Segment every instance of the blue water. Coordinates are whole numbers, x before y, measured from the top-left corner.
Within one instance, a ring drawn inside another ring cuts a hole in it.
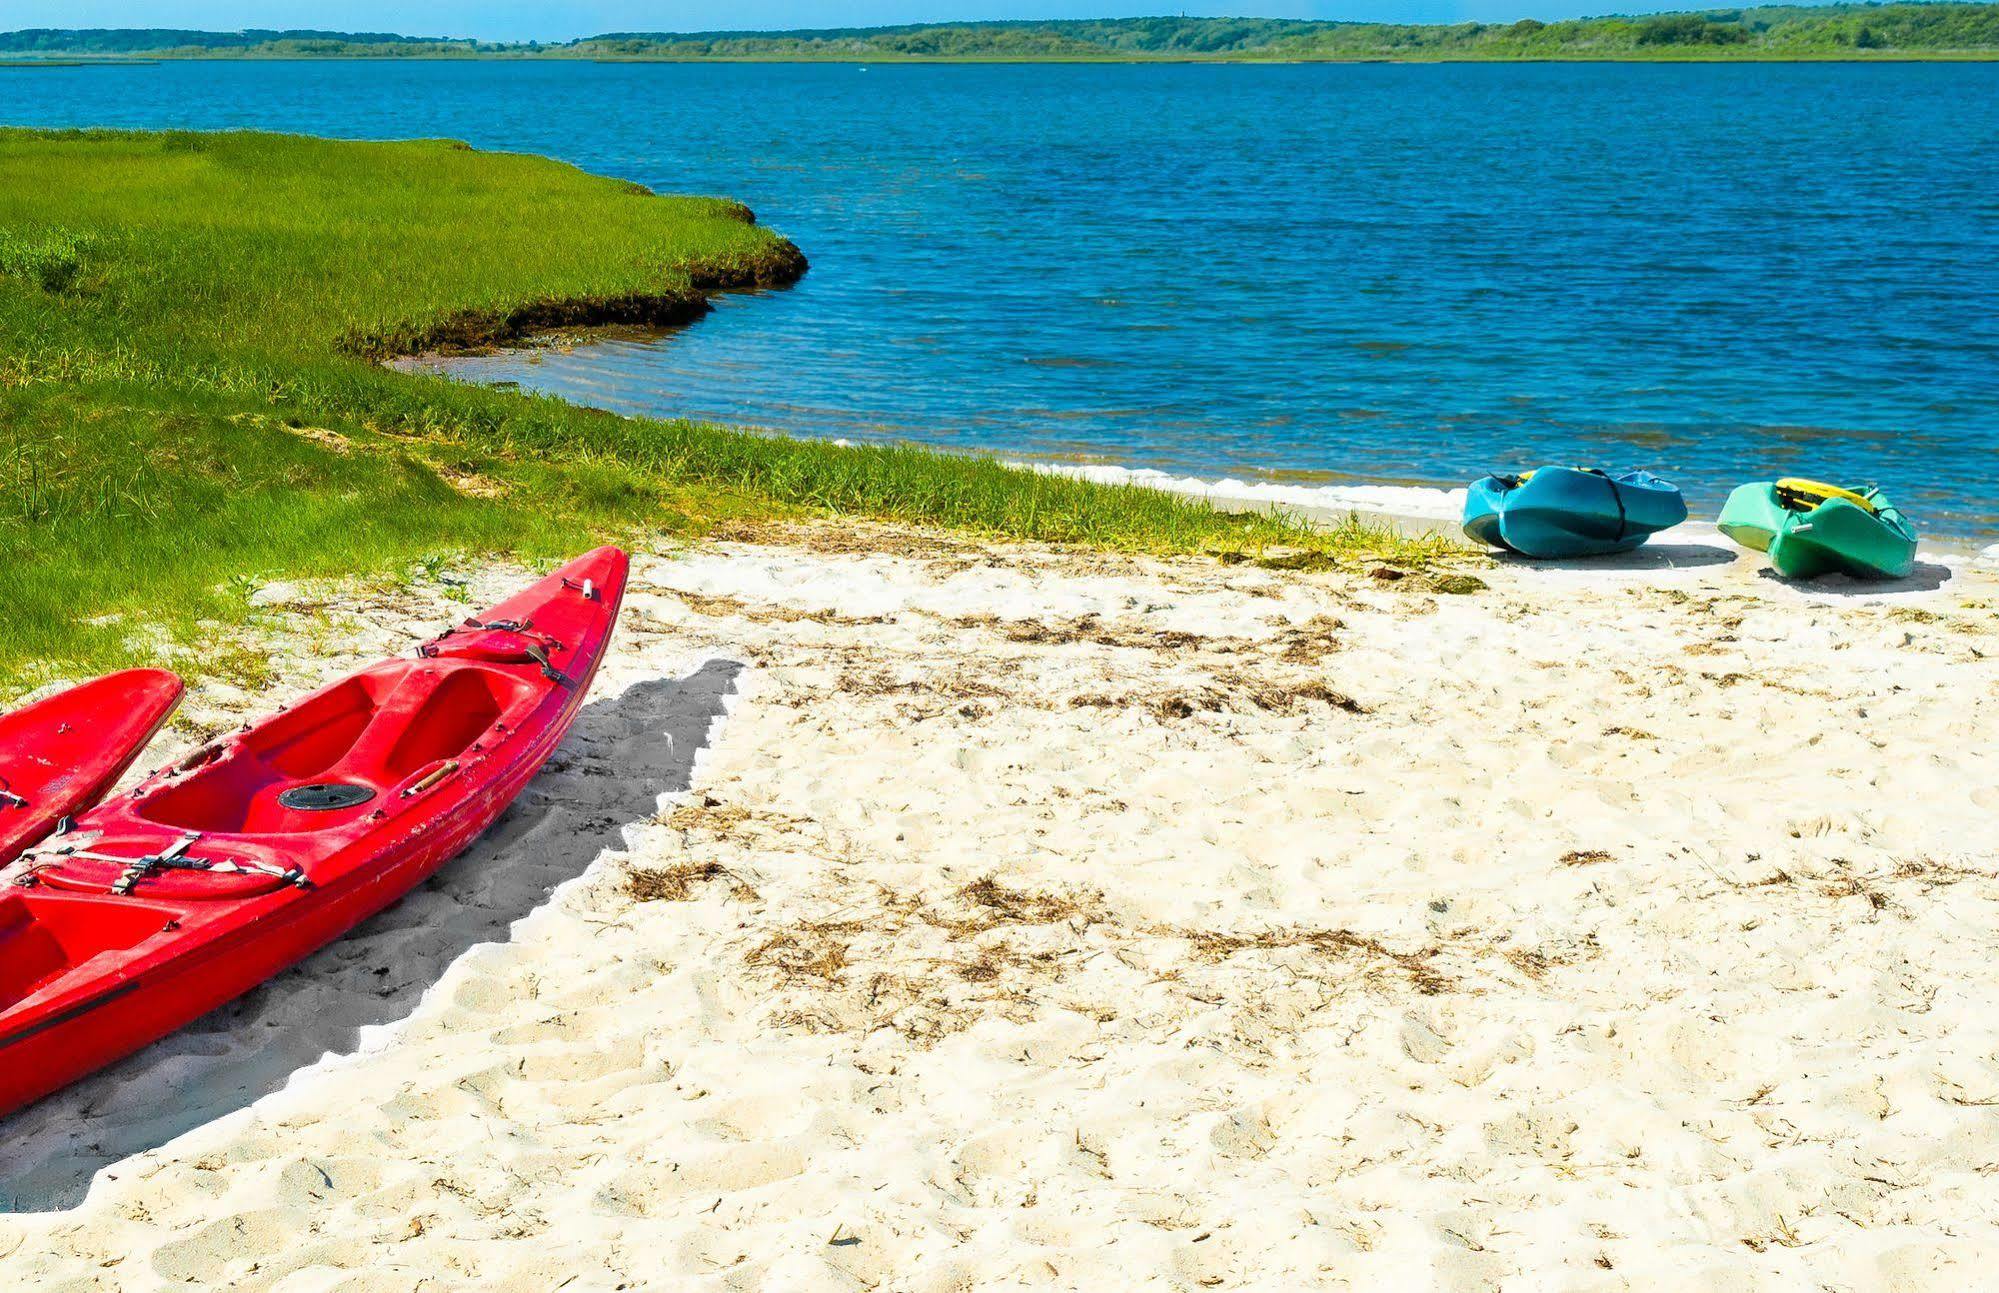
[[[803,246],[815,268],[795,290],[731,301],[680,336],[487,365],[482,371],[627,410],[673,411],[827,437],[915,439],[955,448],[1306,482],[1454,483],[1491,468],[1567,461],[1650,467],[1687,485],[1697,507],[1713,507],[1732,483],[1784,472],[1881,483],[1931,531],[1990,541],[1999,522],[1987,485],[1999,458],[1999,65],[922,67],[352,63],[174,64],[0,73],[0,122],[276,128],[349,136],[455,136],[489,147],[544,152],[662,189],[732,194]]]

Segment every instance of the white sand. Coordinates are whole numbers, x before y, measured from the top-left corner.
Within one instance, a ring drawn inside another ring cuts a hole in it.
[[[1484,571],[1490,591],[1439,597],[1424,582],[1012,551],[876,532],[863,544],[714,545],[640,561],[619,646],[571,743],[500,827],[417,896],[226,1012],[6,1124],[0,1190],[19,1210],[0,1216],[0,1268],[8,1288],[526,1289],[1957,1289],[1999,1280],[1999,748],[1999,582],[1977,573],[1889,597],[1797,592],[1691,547],[1637,569]],[[408,642],[460,609],[428,583],[335,608],[361,628],[309,635],[280,615],[290,691]],[[209,688],[196,710],[215,719],[269,703]],[[669,871],[645,902],[625,890],[632,870]],[[519,577],[494,570],[468,590],[478,604]]]

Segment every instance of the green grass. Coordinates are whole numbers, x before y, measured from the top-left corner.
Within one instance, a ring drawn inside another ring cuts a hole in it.
[[[387,573],[442,552],[550,558],[609,537],[703,533],[728,522],[841,514],[1136,551],[1251,551],[1286,545],[1353,558],[1380,553],[1420,562],[1438,549],[1366,529],[1314,535],[1278,517],[1230,515],[1149,490],[1108,488],[910,448],[840,448],[679,421],[625,419],[548,399],[390,370],[373,360],[431,343],[501,340],[550,323],[693,318],[711,288],[784,284],[804,268],[798,251],[724,200],[665,197],[538,158],[474,152],[454,142],[340,143],[275,135],[0,131],[0,606],[0,693],[159,656],[164,645],[193,646],[192,674],[249,612],[246,592],[266,578]]]

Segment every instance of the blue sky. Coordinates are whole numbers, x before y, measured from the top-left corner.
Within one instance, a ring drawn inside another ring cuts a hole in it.
[[[926,0],[549,0],[433,0],[420,6],[391,0],[0,0],[0,30],[24,27],[173,27],[231,30],[247,27],[393,31],[413,35],[454,35],[506,40],[561,39],[616,30],[770,29],[1011,18],[1105,17],[1160,14],[1231,15],[1423,22],[1467,20],[1506,21],[1525,16],[1547,18],[1699,7],[1701,0],[1395,0],[1267,0],[1252,4],[1202,4],[1179,0]]]

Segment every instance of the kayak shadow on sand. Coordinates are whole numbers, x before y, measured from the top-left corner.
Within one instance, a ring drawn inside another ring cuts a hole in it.
[[[603,850],[625,847],[623,829],[657,814],[661,796],[689,789],[697,755],[706,747],[744,665],[715,658],[683,678],[647,680],[585,705],[562,748],[495,825],[424,885],[348,934],[251,992],[138,1053],[0,1122],[0,1213],[63,1210],[82,1201],[97,1170],[243,1108],[286,1085],[294,1073],[324,1056],[354,1052],[364,1029],[403,1020],[455,960],[478,944],[506,941],[512,924],[543,904],[554,887],[581,874]]]
[[[1938,591],[1951,581],[1955,573],[1950,566],[1918,560],[1909,575],[1897,580],[1859,580],[1838,573],[1807,580],[1791,580],[1766,566],[1758,572],[1761,577],[1816,596],[1860,597],[1905,593]]]
[[[1503,564],[1525,568],[1567,570],[1649,571],[1706,567],[1733,563],[1739,555],[1735,550],[1714,544],[1666,542],[1645,544],[1628,552],[1577,558],[1532,558],[1513,553],[1495,552],[1494,557]]]

